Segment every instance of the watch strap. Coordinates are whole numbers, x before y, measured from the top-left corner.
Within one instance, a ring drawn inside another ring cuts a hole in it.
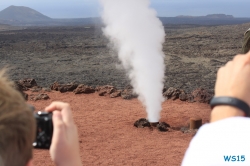
[[[219,105],[228,105],[233,106],[243,111],[244,112],[246,117],[250,117],[250,109],[249,105],[245,102],[239,99],[232,97],[213,97],[211,101],[210,100],[210,104],[211,108],[212,108]]]

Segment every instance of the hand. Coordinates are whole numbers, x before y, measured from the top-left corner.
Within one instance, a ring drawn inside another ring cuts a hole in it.
[[[250,56],[250,52],[247,54],[243,55],[243,54],[235,56],[233,60],[234,61],[230,61],[223,67],[222,67],[218,70],[217,79],[215,86],[215,96],[228,96],[235,97],[244,101],[248,104],[250,105]]]
[[[70,166],[68,165],[80,166],[82,165],[80,157],[79,145],[77,128],[75,124],[74,123],[71,111],[70,105],[66,103],[60,102],[52,102],[49,106],[45,108],[45,111],[50,112],[54,111],[53,112],[52,121],[53,119],[53,128],[54,126],[52,141],[50,149],[50,154],[52,159],[55,163],[58,166]]]
[[[217,74],[217,78],[215,86],[215,95],[216,97],[221,96],[225,96],[234,97],[240,99],[244,101],[249,105],[250,105],[250,58],[250,52],[244,55],[243,54],[235,56],[233,60],[228,62],[227,64],[219,69]],[[244,116],[244,113],[240,110],[234,107],[230,106],[216,106],[213,110],[211,114],[211,122],[215,121],[229,117],[238,116]]]

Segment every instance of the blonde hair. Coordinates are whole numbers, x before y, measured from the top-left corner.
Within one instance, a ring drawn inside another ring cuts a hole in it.
[[[250,50],[250,27],[244,34],[243,42],[242,49],[242,53],[245,54],[249,52]]]
[[[32,157],[32,151],[33,147],[32,144],[35,138],[36,123],[32,112],[22,96],[17,90],[12,87],[14,87],[14,83],[8,79],[5,73],[5,69],[0,72],[0,134],[0,161],[2,158],[3,166],[25,166]]]

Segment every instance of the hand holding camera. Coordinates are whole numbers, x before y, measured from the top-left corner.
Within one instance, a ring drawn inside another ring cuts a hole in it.
[[[47,144],[49,142],[50,134],[52,137],[51,143],[50,148],[50,154],[52,159],[56,165],[64,166],[62,165],[71,165],[78,166],[82,165],[81,163],[79,145],[77,128],[73,120],[71,109],[69,104],[61,102],[52,102],[49,106],[45,108],[45,112],[36,113],[35,118],[36,116],[38,126],[37,127],[37,134],[36,141],[38,146],[39,142],[42,143],[44,148],[48,147]]]

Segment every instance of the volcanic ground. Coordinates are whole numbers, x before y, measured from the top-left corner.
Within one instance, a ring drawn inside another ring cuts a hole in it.
[[[171,126],[167,132],[160,132],[155,129],[133,127],[136,120],[147,117],[145,109],[137,99],[125,100],[121,98],[111,98],[107,96],[101,97],[98,93],[86,94],[75,94],[71,92],[61,93],[57,91],[46,92],[48,99],[35,101],[30,98],[27,102],[33,105],[38,110],[42,110],[53,101],[57,100],[70,103],[74,120],[78,128],[81,158],[84,165],[164,165],[179,166],[187,148],[195,132],[182,132],[181,128],[186,127],[190,118],[202,118],[202,124],[208,123],[211,109],[208,104],[196,102],[192,103],[168,100],[163,102],[160,122],[165,122]],[[129,83],[125,72],[121,67],[114,51],[109,48],[108,41],[102,34],[101,27],[94,26],[86,27],[34,27],[30,28],[5,26],[0,29],[0,68],[8,67],[10,78],[16,80],[27,78],[34,78],[39,86],[48,87],[54,82],[65,83],[76,82],[91,86],[106,85],[112,85],[119,89],[125,88]],[[175,25],[165,26],[166,41],[163,45],[165,56],[165,87],[173,87],[183,89],[188,93],[200,86],[213,92],[217,69],[223,65],[235,55],[241,52],[242,41],[245,30],[250,28],[250,24],[215,26]],[[38,166],[55,166],[50,158],[49,151],[34,149],[34,164]],[[28,91],[29,97],[42,92]]]
[[[27,78],[34,78],[41,87],[48,87],[54,82],[64,83],[77,82],[92,86],[103,85],[112,85],[122,90],[125,86],[129,85],[129,81],[124,70],[122,68],[115,52],[110,49],[108,40],[102,35],[102,27],[98,26],[80,27],[38,27],[22,28],[13,30],[4,28],[0,32],[0,68],[8,66],[11,79],[16,80]],[[165,86],[184,89],[187,93],[198,87],[202,87],[213,92],[217,69],[223,65],[235,55],[241,52],[243,35],[246,29],[250,28],[250,24],[242,24],[240,25],[208,26],[184,25],[165,25],[165,31],[166,35],[163,50],[166,56],[165,61],[166,66],[165,73]]]

